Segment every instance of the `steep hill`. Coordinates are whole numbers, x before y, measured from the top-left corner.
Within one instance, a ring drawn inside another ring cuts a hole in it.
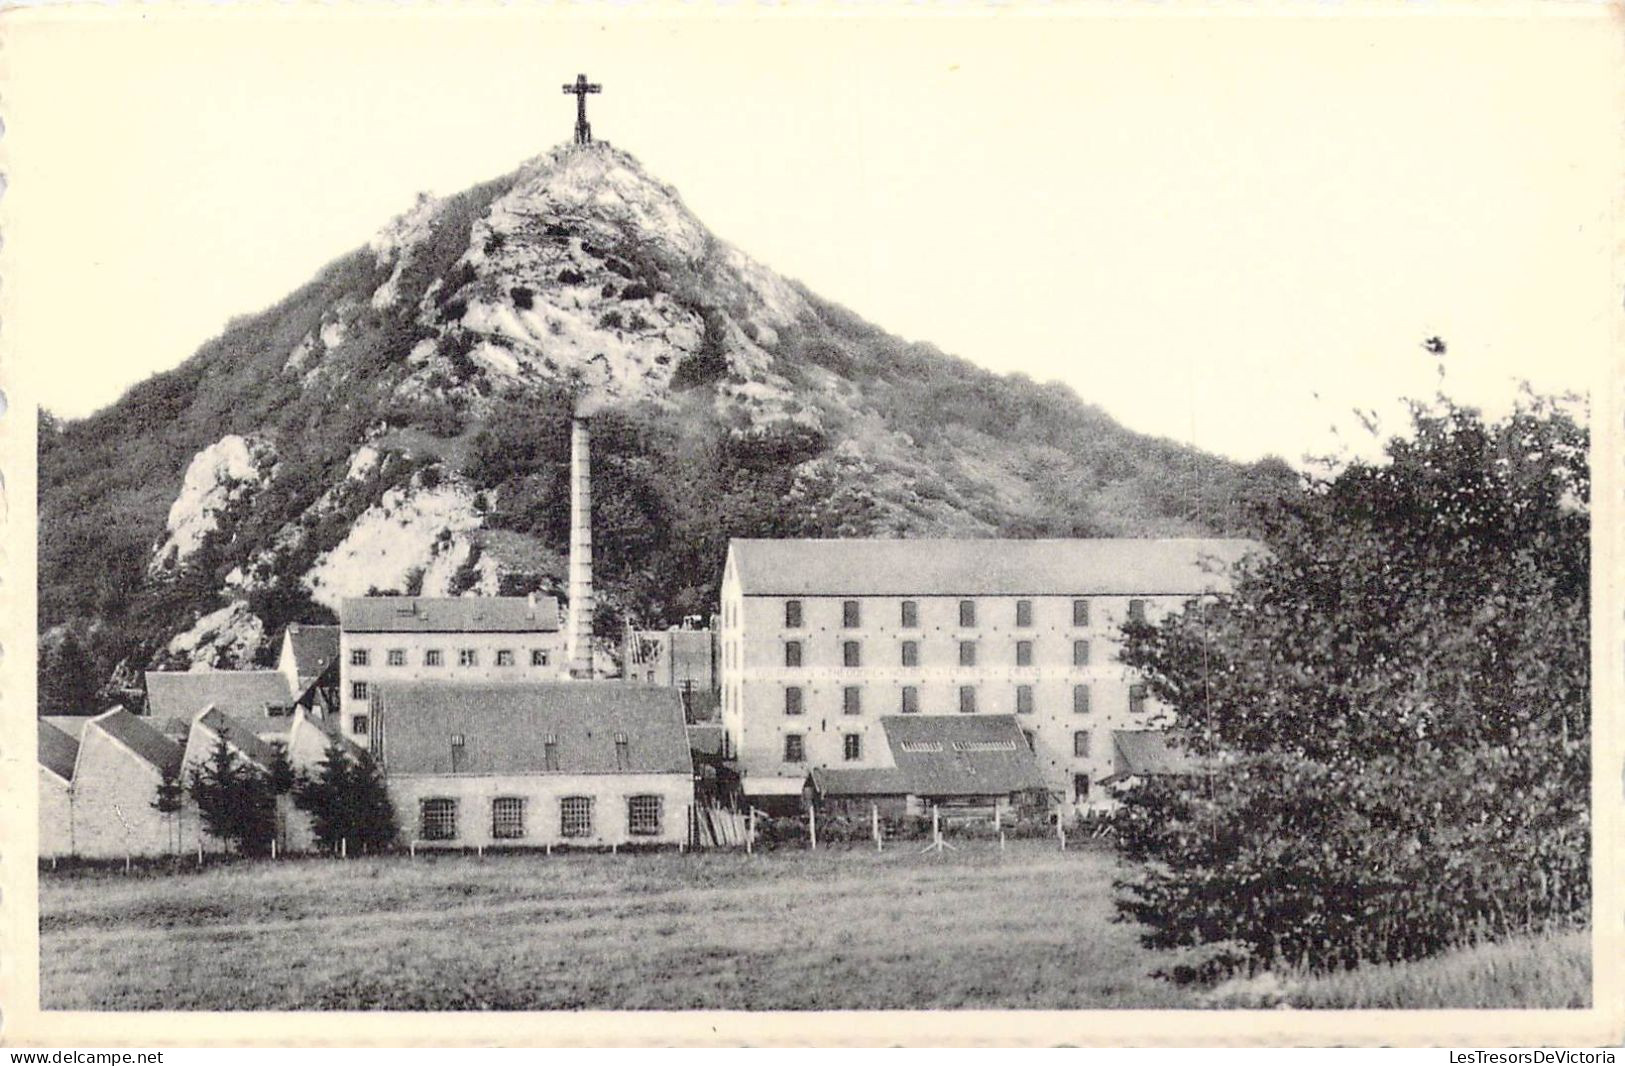
[[[1293,476],[1277,461],[1246,467],[1124,429],[1063,386],[992,374],[921,344],[906,344],[776,275],[712,236],[666,187],[623,152],[604,144],[554,149],[501,178],[442,200],[427,197],[275,307],[234,322],[177,369],[144,380],[113,406],[78,422],[41,422],[41,669],[49,703],[84,705],[69,677],[106,677],[116,664],[264,661],[270,638],[288,620],[322,621],[342,596],[380,590],[434,594],[563,591],[569,415],[579,401],[593,404],[601,631],[615,633],[624,617],[655,625],[711,609],[728,536],[1184,534],[1246,530],[1248,502],[1290,492]]]

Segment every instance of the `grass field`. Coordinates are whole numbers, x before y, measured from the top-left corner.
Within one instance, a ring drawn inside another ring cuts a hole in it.
[[[1111,921],[1112,854],[1025,841],[1002,854],[987,844],[969,844],[957,854],[921,856],[914,849],[787,851],[751,856],[736,853],[385,858],[228,864],[181,873],[81,871],[41,875],[42,1005],[48,1009],[768,1009],[1071,1008],[1241,1006],[1151,976],[1178,959],[1139,947],[1135,928]],[[1419,987],[1455,987],[1469,998],[1506,994],[1501,984],[1441,985],[1435,975],[1406,986],[1408,967],[1374,970],[1365,984],[1326,984],[1315,1005],[1438,1005],[1387,1002]],[[1538,948],[1517,957],[1528,967],[1539,955],[1543,980],[1590,983],[1582,949],[1577,972],[1571,952],[1552,964]],[[1450,968],[1448,957],[1419,965]]]

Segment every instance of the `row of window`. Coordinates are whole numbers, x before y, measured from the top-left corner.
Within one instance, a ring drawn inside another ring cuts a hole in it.
[[[856,639],[842,642],[842,658],[844,667],[861,667],[863,662],[862,643]],[[920,665],[920,642],[906,639],[899,644],[900,664],[908,668]],[[804,643],[800,640],[784,641],[784,663],[786,667],[801,667],[804,663]],[[959,641],[958,646],[958,665],[963,666],[976,666],[978,659],[978,641]],[[1014,666],[1029,666],[1033,664],[1034,642],[1030,640],[1019,640],[1014,645]],[[1072,641],[1072,663],[1076,666],[1088,666],[1090,659],[1090,641],[1081,639]]]
[[[805,618],[802,599],[791,599],[784,602],[784,626],[788,629],[804,628]],[[842,600],[842,625],[848,629],[862,626],[862,604],[860,600]],[[919,628],[918,601],[904,600],[899,603],[899,623],[901,628]],[[960,627],[977,626],[978,606],[975,599],[961,599],[958,604],[958,618]],[[1014,602],[1014,624],[1018,627],[1029,627],[1033,625],[1033,606],[1031,600],[1021,599]],[[1084,628],[1090,624],[1090,600],[1075,598],[1072,602],[1072,625]],[[1144,622],[1146,617],[1146,601],[1142,599],[1130,599],[1128,604],[1130,621]]]
[[[784,763],[802,763],[806,761],[805,735],[791,733],[784,736]],[[862,734],[848,733],[842,735],[844,761],[859,761],[862,757]],[[1073,756],[1087,759],[1091,754],[1091,732],[1076,730],[1073,734]],[[1036,737],[1033,732],[1023,730],[1029,749],[1036,750]]]
[[[844,686],[842,690],[842,710],[845,715],[862,714],[863,690],[862,686]],[[1015,705],[1017,714],[1033,714],[1036,710],[1034,685],[1015,685]],[[785,691],[785,714],[794,716],[805,713],[805,691],[799,686],[786,686]],[[906,685],[900,688],[900,714],[914,714],[920,711],[918,686]],[[958,688],[958,705],[960,713],[978,713],[978,691],[976,686],[965,685]],[[1091,709],[1091,694],[1089,685],[1078,684],[1072,687],[1072,708],[1074,713],[1087,714]],[[1136,684],[1129,687],[1128,708],[1130,714],[1136,715],[1144,713],[1148,693],[1145,684]]]
[[[475,667],[479,665],[479,649],[458,649],[458,665],[464,667]],[[393,667],[407,666],[407,649],[387,649],[386,654],[386,665]],[[444,664],[444,649],[425,649],[423,653],[423,666],[436,667]],[[515,651],[511,649],[500,649],[495,652],[495,665],[499,667],[510,667],[516,665]],[[535,667],[549,666],[550,654],[547,649],[531,649],[530,654],[530,666]],[[364,667],[370,665],[370,652],[366,649],[353,649],[350,654],[350,665]]]
[[[459,838],[458,817],[460,800],[449,797],[421,799],[418,838],[427,841],[451,841]],[[497,797],[491,801],[491,838],[499,840],[522,839],[527,836],[527,800],[523,797]],[[559,835],[565,838],[586,838],[594,835],[594,798],[584,796],[565,796],[558,801]],[[662,833],[662,798],[657,795],[635,795],[627,798],[627,832],[634,836],[653,836]]]

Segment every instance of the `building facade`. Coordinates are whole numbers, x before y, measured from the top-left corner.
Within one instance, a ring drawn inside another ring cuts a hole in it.
[[[367,748],[371,725],[370,697],[379,684],[415,681],[477,682],[533,682],[560,678],[567,668],[558,604],[551,596],[450,598],[372,597],[344,600],[340,610],[340,735]]]
[[[1096,785],[1114,771],[1113,731],[1151,727],[1167,717],[1138,677],[1118,660],[1122,626],[1133,618],[1153,623],[1195,598],[1224,591],[1230,566],[1259,547],[1248,540],[733,540],[721,591],[722,719],[748,794],[780,794],[814,767],[864,768],[886,765],[879,719],[888,715],[1000,714],[1014,716],[1032,749],[1054,803],[1079,810],[1106,800]]]

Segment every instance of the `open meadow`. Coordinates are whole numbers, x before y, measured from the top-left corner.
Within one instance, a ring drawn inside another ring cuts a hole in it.
[[[1107,851],[1020,841],[1003,854],[987,842],[967,842],[960,852],[923,856],[914,848],[681,854],[455,855],[219,864],[199,870],[82,870],[40,873],[42,1007],[49,1009],[152,1010],[357,1009],[832,1009],[1197,1007],[1233,1005],[1152,976],[1178,958],[1140,948],[1134,927],[1112,921],[1111,886],[1118,861]],[[1567,1006],[1590,993],[1585,939],[1572,935],[1491,960],[1491,978],[1459,980],[1478,1006]],[[1541,967],[1542,981],[1506,983],[1519,958]],[[1338,1006],[1339,986],[1322,984],[1305,1005]],[[1345,986],[1364,1000],[1389,995],[1366,981]],[[1404,968],[1386,968],[1379,983],[1403,988]],[[1417,965],[1449,970],[1449,956]],[[1492,1002],[1514,993],[1520,1004]]]

